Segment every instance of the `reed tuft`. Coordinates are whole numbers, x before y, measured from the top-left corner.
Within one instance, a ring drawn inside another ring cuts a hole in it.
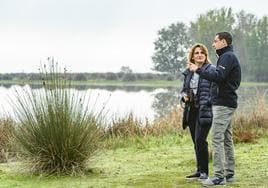
[[[42,77],[42,81],[43,89],[35,90],[26,87],[21,91],[16,91],[16,101],[13,102],[14,110],[18,123],[16,134],[16,139],[20,145],[22,157],[26,160],[34,172],[57,173],[72,174],[83,171],[86,166],[86,162],[100,146],[102,138],[99,124],[100,124],[99,116],[90,111],[88,101],[85,94],[80,94],[71,88],[71,83],[66,76],[66,68],[62,74],[59,67],[53,59],[48,59],[48,65],[43,65],[40,70]]]

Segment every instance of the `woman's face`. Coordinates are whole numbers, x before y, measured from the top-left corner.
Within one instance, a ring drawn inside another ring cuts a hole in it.
[[[199,47],[195,48],[192,59],[194,60],[194,62],[199,64],[200,63],[204,63],[206,60],[206,56],[204,51]]]

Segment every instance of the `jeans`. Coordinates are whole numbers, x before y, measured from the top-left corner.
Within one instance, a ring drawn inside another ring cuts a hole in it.
[[[191,135],[192,140],[194,144],[195,153],[196,157],[197,167],[197,172],[209,174],[209,170],[208,165],[209,162],[208,147],[207,137],[211,126],[211,124],[207,125],[200,125],[198,117],[198,108],[195,108],[191,107],[190,115],[189,120],[190,120],[189,127]]]

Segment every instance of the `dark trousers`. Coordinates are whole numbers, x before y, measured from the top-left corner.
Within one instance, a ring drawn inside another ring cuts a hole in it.
[[[194,147],[196,156],[197,168],[197,172],[209,174],[209,169],[208,165],[209,161],[208,146],[207,138],[211,125],[200,125],[198,117],[198,108],[196,108],[193,106],[192,106],[190,111],[189,118],[190,122],[189,123],[189,127],[191,135],[192,140],[194,144]]]

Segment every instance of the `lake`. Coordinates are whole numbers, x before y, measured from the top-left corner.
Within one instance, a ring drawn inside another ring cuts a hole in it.
[[[102,111],[107,121],[111,121],[113,119],[124,117],[131,113],[136,117],[142,121],[146,119],[150,121],[167,113],[173,105],[179,105],[178,94],[179,88],[162,88],[140,87],[135,87],[131,86],[127,87],[105,86],[96,86],[92,87],[88,86],[75,86],[72,90],[86,95],[88,101],[89,99],[90,109],[98,113],[98,112]],[[42,90],[41,86],[31,86],[27,85],[23,86],[15,85],[0,85],[0,113],[2,117],[8,115],[12,117],[14,116],[10,100],[15,100],[15,90],[17,90],[22,96],[25,89]],[[258,94],[263,94],[267,92],[268,87],[240,87],[238,91],[239,99],[239,109],[243,110],[245,106],[251,106],[250,101],[254,100]]]

